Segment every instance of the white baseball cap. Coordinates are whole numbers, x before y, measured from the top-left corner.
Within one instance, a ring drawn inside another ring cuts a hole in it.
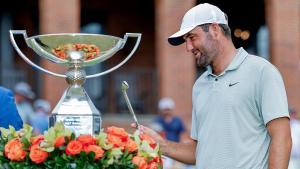
[[[175,108],[175,104],[173,100],[174,99],[168,98],[170,97],[166,97],[161,99],[160,100],[158,106],[159,110],[173,109]]]
[[[16,84],[14,88],[14,92],[19,94],[30,99],[33,99],[35,96],[34,92],[32,91],[31,87],[28,83],[24,82],[20,82]]]
[[[47,100],[41,99],[37,99],[33,104],[34,108],[37,109],[41,108],[42,109],[46,112],[47,112],[47,113],[51,111],[51,107],[49,102]]]
[[[184,35],[192,30],[196,27],[200,25],[211,23],[224,24],[228,25],[227,15],[223,12],[217,7],[208,3],[204,3],[196,6],[187,11],[182,20],[181,26],[179,31],[175,33],[168,38],[168,42],[172,45],[176,46],[181,44],[185,42],[183,38]]]

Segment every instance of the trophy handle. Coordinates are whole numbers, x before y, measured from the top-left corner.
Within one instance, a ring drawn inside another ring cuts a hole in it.
[[[15,41],[14,36],[15,34],[19,35],[19,34],[23,35],[24,38],[27,44],[26,38],[27,40],[27,35],[25,30],[11,30],[9,31],[10,35],[10,39],[12,43],[13,46],[17,52],[22,58],[23,60],[35,68],[40,70],[48,74],[59,77],[66,78],[67,76],[65,75],[52,72],[41,67],[34,63],[29,59],[26,56],[19,48]]]
[[[117,69],[126,63],[131,57],[136,50],[140,42],[141,38],[141,34],[139,33],[126,33],[123,40],[124,42],[121,48],[123,48],[123,47],[125,44],[129,36],[130,37],[136,37],[137,39],[135,45],[132,50],[126,58],[121,62],[117,65],[103,72],[91,75],[86,76],[86,78],[92,78],[101,76],[109,73]]]

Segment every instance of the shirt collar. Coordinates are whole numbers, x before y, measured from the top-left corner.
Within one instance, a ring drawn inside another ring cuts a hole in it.
[[[235,56],[228,67],[225,70],[225,71],[234,70],[238,68],[242,63],[244,61],[248,54],[241,46],[237,51],[236,55]]]
[[[238,68],[242,63],[244,61],[248,54],[243,48],[244,47],[240,47],[237,51],[237,52],[233,59],[229,65],[224,71],[224,72],[219,75],[221,75],[228,71],[234,70]],[[208,67],[207,65],[207,69],[208,75],[211,75],[216,76],[212,73],[212,69],[210,65]]]

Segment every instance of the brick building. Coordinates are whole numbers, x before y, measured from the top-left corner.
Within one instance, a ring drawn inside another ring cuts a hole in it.
[[[35,0],[31,1],[11,0],[8,6],[1,6],[1,28],[1,53],[0,84],[12,88],[17,81],[24,80],[31,84],[38,95],[51,101],[53,107],[67,86],[65,80],[43,74],[33,69],[17,56],[10,44],[7,30],[12,29],[25,29],[29,35],[66,32],[77,32],[100,33],[121,37],[127,32],[137,32],[142,33],[142,41],[138,50],[127,64],[114,72],[108,75],[87,81],[85,87],[91,98],[102,113],[116,115],[126,111],[125,101],[120,97],[120,81],[127,80],[131,86],[129,96],[133,103],[135,109],[140,115],[147,114],[153,114],[157,112],[156,103],[159,98],[165,96],[174,97],[176,104],[176,113],[183,118],[186,124],[190,124],[191,110],[191,92],[193,83],[201,70],[196,68],[193,57],[185,51],[185,46],[173,47],[166,42],[167,37],[178,29],[181,19],[186,10],[198,3],[209,2],[221,7],[229,16],[229,24],[234,35],[233,39],[237,47],[242,46],[252,53],[262,55],[276,65],[283,76],[286,87],[290,105],[300,112],[300,78],[299,74],[300,40],[300,0],[287,0],[283,3],[279,0],[251,0],[246,1],[230,0],[222,2],[215,0],[166,0],[144,1],[135,0],[129,1],[103,0],[87,0],[83,1],[77,0]],[[107,61],[89,69],[88,74],[102,71],[120,62],[125,55],[129,53],[133,44],[129,43],[124,49]],[[54,64],[40,58],[27,48],[23,41],[19,44],[30,59],[46,68],[64,74],[65,68]]]

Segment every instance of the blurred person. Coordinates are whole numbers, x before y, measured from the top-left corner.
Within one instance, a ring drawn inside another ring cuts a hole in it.
[[[14,88],[15,95],[15,99],[18,111],[24,123],[25,123],[29,124],[29,120],[30,118],[33,114],[33,108],[31,102],[32,99],[34,99],[35,95],[31,88],[29,84],[25,82],[20,82],[16,84]]]
[[[33,116],[31,116],[30,121],[30,123],[33,128],[34,133],[37,134],[41,134],[48,129],[48,116],[51,110],[51,108],[50,103],[46,100],[42,99],[38,99],[34,102],[33,106],[35,111]]]
[[[289,167],[289,169],[300,169],[300,120],[298,119],[297,118],[297,114],[294,108],[290,108],[289,110],[290,114],[290,118],[291,132],[293,143],[291,154],[290,162]]]
[[[173,100],[174,99],[172,99],[168,97],[163,97],[165,98],[160,99],[158,104],[159,114],[154,120],[154,124],[155,123],[161,126],[161,135],[168,140],[176,142],[179,142],[183,133],[184,133],[185,129],[184,125],[181,119],[178,117],[174,115],[175,104]],[[165,158],[164,161],[164,169],[172,169],[176,163],[175,162],[175,161],[170,158]]]
[[[186,143],[178,143],[166,140],[149,128],[141,126],[141,131],[150,135],[159,143],[163,154],[179,161],[189,164],[196,164],[196,169],[286,169],[288,166],[292,143],[290,130],[288,106],[286,92],[282,78],[278,70],[271,64],[263,58],[252,55],[245,51],[242,47],[237,49],[234,45],[231,38],[231,32],[228,23],[227,15],[217,7],[207,3],[203,3],[196,6],[187,11],[183,18],[180,30],[168,38],[169,43],[176,46],[185,43],[186,50],[191,53],[195,57],[197,65],[201,67],[206,67],[206,71],[197,79],[193,87],[192,96],[192,116],[191,137],[193,141]]]
[[[185,129],[184,124],[180,118],[180,117],[175,116],[174,111],[175,105],[174,100],[168,97],[165,97],[160,100],[158,105],[159,111],[159,115],[153,121],[161,126],[162,126],[162,130],[164,134],[166,139],[171,141],[178,142],[179,142],[182,134],[184,133]]]
[[[8,128],[10,124],[12,126],[17,130],[21,129],[23,127],[23,123],[21,118],[17,110],[14,98],[12,91],[6,88],[0,86],[0,127],[7,128]]]

